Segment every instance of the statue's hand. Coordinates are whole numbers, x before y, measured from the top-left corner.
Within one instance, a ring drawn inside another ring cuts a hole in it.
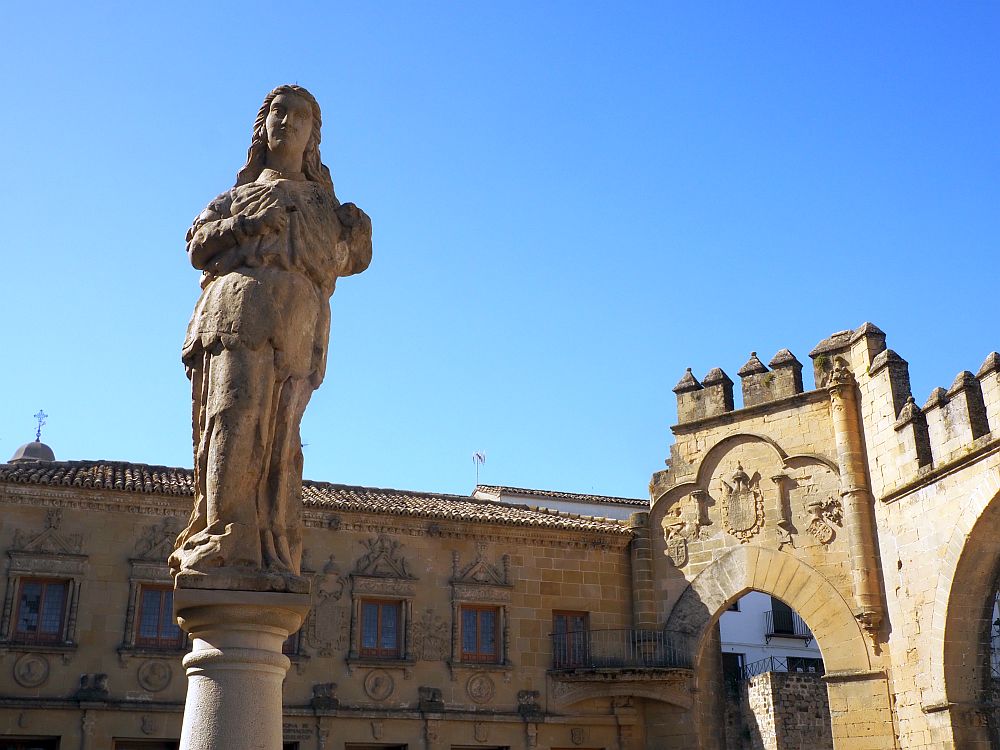
[[[370,225],[371,221],[367,214],[359,208],[353,203],[345,203],[336,209],[337,215],[342,225],[346,228],[352,228],[360,226]]]

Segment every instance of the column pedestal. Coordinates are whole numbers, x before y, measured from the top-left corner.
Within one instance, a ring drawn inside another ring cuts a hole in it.
[[[188,682],[180,745],[180,750],[282,750],[282,684],[291,661],[281,653],[284,640],[299,628],[309,610],[309,594],[178,588],[174,592],[174,611],[183,630],[192,636],[193,649],[183,660]]]

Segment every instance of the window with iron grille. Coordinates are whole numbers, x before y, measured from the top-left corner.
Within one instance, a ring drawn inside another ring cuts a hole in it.
[[[57,643],[63,641],[66,616],[66,609],[70,586],[67,580],[23,578],[19,582],[18,600],[13,639],[21,643]]]
[[[554,667],[561,668],[584,666],[588,659],[588,645],[587,641],[588,633],[589,614],[585,612],[571,611],[553,611],[553,629]]]
[[[401,601],[361,600],[360,655],[364,657],[387,658],[400,658],[402,653],[402,605]]]
[[[493,606],[462,605],[461,610],[461,661],[473,663],[500,663],[499,636],[500,608]]]

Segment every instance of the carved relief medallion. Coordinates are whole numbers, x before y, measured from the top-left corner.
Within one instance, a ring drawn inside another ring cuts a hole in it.
[[[764,521],[764,502],[763,495],[759,487],[759,478],[756,474],[752,477],[747,474],[739,462],[731,478],[732,486],[723,479],[723,523],[726,531],[739,539],[741,543],[746,543],[762,528]]]
[[[36,687],[43,684],[49,676],[49,664],[44,656],[36,654],[24,654],[15,663],[13,669],[13,676],[16,682],[24,687]]]
[[[154,659],[143,662],[137,669],[137,679],[141,687],[146,690],[153,693],[162,691],[169,685],[172,678],[172,671],[168,663],[164,661]]]
[[[364,681],[364,690],[369,697],[376,701],[383,701],[389,698],[392,694],[394,690],[394,680],[390,674],[380,669],[370,671]]]
[[[469,697],[475,702],[479,704],[483,704],[489,702],[493,698],[495,691],[495,686],[493,681],[486,673],[476,673],[469,678],[466,687],[466,691]]]

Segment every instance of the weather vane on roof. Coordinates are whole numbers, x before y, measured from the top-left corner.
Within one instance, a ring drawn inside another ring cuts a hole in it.
[[[38,423],[36,434],[36,441],[40,442],[40,439],[42,428],[47,423],[46,420],[48,416],[43,410],[39,410],[34,416]]]

